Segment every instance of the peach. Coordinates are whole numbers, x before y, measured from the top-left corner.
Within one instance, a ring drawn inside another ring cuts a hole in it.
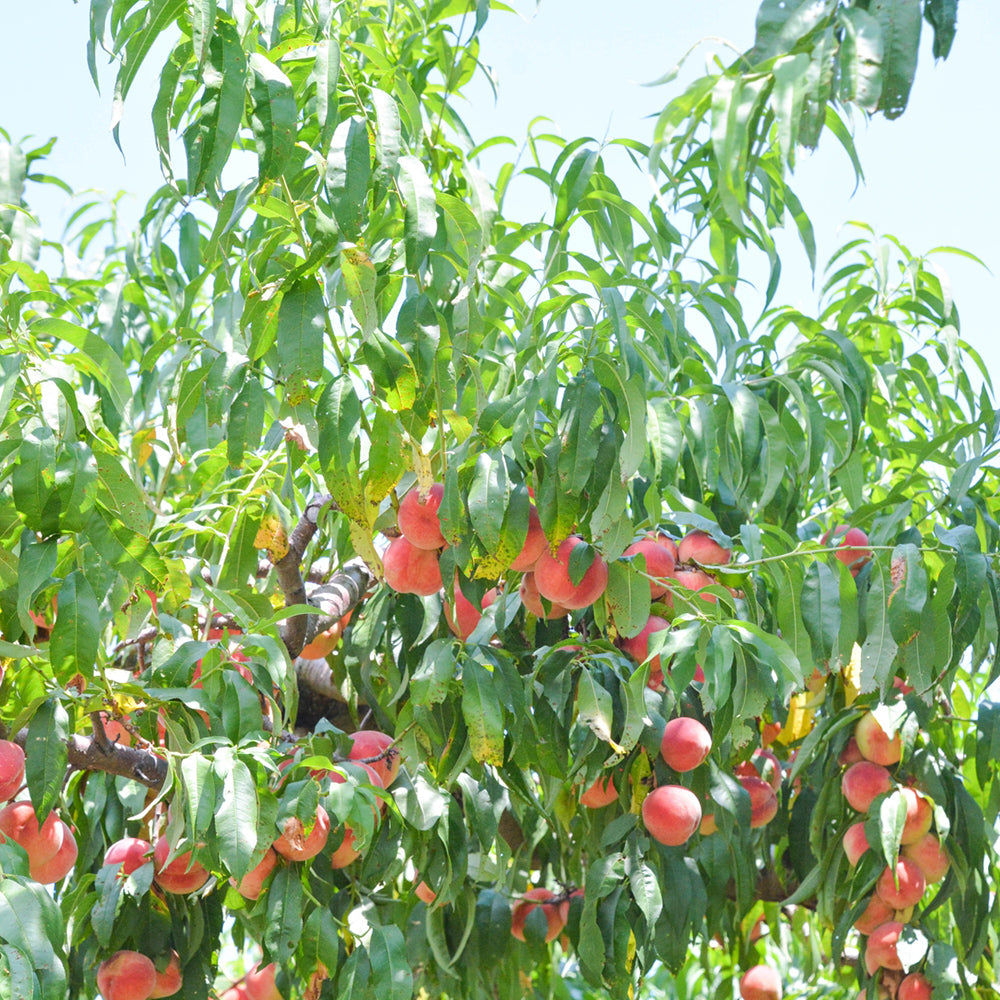
[[[526,572],[531,570],[541,555],[548,547],[548,543],[541,526],[539,516],[535,505],[531,504],[529,508],[529,521],[527,533],[524,544],[518,554],[510,564],[510,570],[517,572]]]
[[[546,614],[535,580],[534,573],[528,571],[522,578],[519,588],[519,594],[523,605],[528,612],[538,618],[550,620],[566,616],[569,612],[568,608],[556,602],[551,602],[550,610]]]
[[[679,562],[685,564],[695,562],[705,565],[724,565],[730,562],[731,556],[731,550],[725,548],[718,544],[708,533],[698,530],[693,530],[685,535],[678,545],[678,552]]]
[[[246,973],[243,980],[244,992],[247,1000],[283,1000],[281,993],[277,989],[275,978],[277,969],[275,965],[273,963],[262,967],[256,965]]]
[[[927,883],[932,884],[941,881],[947,873],[950,863],[948,858],[941,846],[939,839],[931,833],[926,833],[921,837],[912,843],[905,845],[902,850],[903,855],[911,859],[917,864],[924,876]]]
[[[901,842],[904,846],[914,843],[922,838],[930,830],[933,820],[933,812],[930,802],[911,788],[903,787],[902,792],[907,804],[907,815],[901,837]]]
[[[460,588],[456,577],[454,592],[454,605],[444,600],[444,615],[449,628],[456,636],[464,641],[475,629],[482,617],[482,611],[466,598]]]
[[[399,593],[410,593],[422,596],[430,596],[438,592],[442,586],[440,567],[437,552],[433,550],[421,549],[413,545],[402,535],[391,540],[383,556],[384,580],[389,587]]]
[[[443,484],[434,483],[423,497],[418,489],[410,489],[400,502],[397,514],[397,524],[400,532],[415,547],[425,550],[436,550],[441,548],[446,541],[440,529],[439,510],[444,491]]]
[[[32,878],[41,884],[53,884],[63,879],[72,871],[78,856],[78,849],[73,832],[61,819],[56,822],[62,826],[62,837],[60,846],[55,855],[47,861],[40,863],[29,862],[29,871]]]
[[[175,995],[180,989],[183,982],[183,976],[177,951],[171,951],[168,963],[162,971],[157,970],[155,983],[153,991],[150,995],[151,1000],[157,1000]]]
[[[14,742],[6,740],[0,740],[0,802],[8,801],[17,793],[24,781],[25,767],[25,757],[23,749]]]
[[[681,586],[692,591],[699,592],[715,583],[715,579],[702,570],[696,569],[692,570],[677,570],[674,575],[674,580]],[[699,597],[711,603],[717,603],[717,595],[710,593],[698,593]],[[667,604],[673,605],[668,594],[666,595]]]
[[[527,919],[536,908],[540,908],[547,921],[546,941],[550,942],[560,934],[568,918],[569,905],[567,900],[556,903],[545,902],[559,897],[546,888],[535,888],[525,893],[512,909],[512,917],[511,932],[514,937],[522,941],[526,940],[524,930]]]
[[[890,766],[900,762],[902,754],[902,743],[901,736],[898,732],[890,739],[872,712],[866,712],[858,722],[853,733],[860,752],[865,759],[884,766]]]
[[[701,805],[696,795],[688,789],[677,785],[663,785],[653,789],[642,802],[642,819],[646,829],[655,840],[667,846],[677,846],[685,843],[700,826],[702,819]]]
[[[589,808],[601,808],[618,800],[618,793],[614,785],[613,779],[610,775],[603,779],[598,777],[580,797],[580,803]]]
[[[570,610],[582,609],[591,605],[604,593],[608,580],[608,566],[597,553],[577,585],[572,582],[569,572],[570,558],[575,548],[586,543],[580,536],[569,536],[559,546],[555,555],[545,548],[534,566],[535,584],[541,596]]]
[[[244,875],[238,883],[233,877],[229,880],[240,895],[247,899],[254,900],[258,899],[262,890],[263,884],[269,876],[277,863],[277,854],[273,848],[269,847],[258,864]]]
[[[668,587],[664,580],[673,576],[676,561],[673,549],[661,543],[655,536],[649,535],[625,548],[624,558],[642,556],[644,560],[644,572],[649,578],[651,599],[655,600],[666,594]]]
[[[841,525],[824,534],[821,539],[821,545],[828,545],[833,541],[837,542],[835,557],[845,565],[855,577],[871,558],[872,552],[868,545],[869,540],[867,534],[861,529],[845,525]]]
[[[292,861],[302,861],[316,856],[326,844],[330,830],[330,822],[328,814],[322,805],[318,805],[315,820],[308,830],[297,816],[291,816],[285,819],[281,834],[272,845],[275,851]]]
[[[918,865],[904,855],[899,857],[894,868],[887,867],[879,877],[876,890],[878,895],[892,908],[899,910],[915,905],[923,896],[926,886],[926,881]]]
[[[865,831],[865,824],[862,820],[851,825],[844,834],[843,847],[850,866],[854,867],[865,852],[870,848]]]
[[[125,837],[113,843],[107,850],[103,861],[104,865],[112,864],[119,865],[123,874],[127,876],[143,865],[153,860],[153,846],[147,841],[139,838]]]
[[[243,982],[234,983],[234,984],[219,994],[219,1000],[248,1000],[248,996],[245,989]]]
[[[652,635],[658,632],[670,630],[670,624],[665,618],[651,614],[647,622],[636,636],[629,638],[620,638],[618,644],[621,649],[640,664],[645,662],[649,656],[649,642]],[[654,675],[658,673],[662,683],[663,671],[660,655],[656,655],[650,662],[651,677],[650,682],[654,680]]]
[[[877,893],[873,893],[866,908],[857,919],[854,924],[855,929],[862,935],[870,935],[874,930],[895,917],[895,910],[880,897]]]
[[[203,887],[209,879],[209,872],[201,865],[193,860],[193,853],[188,851],[167,862],[171,849],[166,837],[159,837],[154,847],[154,862],[155,870],[154,881],[166,892],[174,894],[190,894]]]
[[[367,762],[380,780],[372,782],[379,787],[389,788],[397,777],[401,763],[401,757],[398,749],[392,746],[393,738],[385,733],[374,730],[359,730],[351,735],[352,747],[349,753],[349,759],[356,762]]]
[[[920,973],[912,973],[903,979],[899,986],[897,994],[897,1000],[931,1000],[933,990],[930,981]]]
[[[740,995],[743,1000],[781,1000],[782,994],[782,982],[777,970],[767,965],[756,965],[747,971],[740,980]]]
[[[343,840],[331,855],[331,868],[338,869],[345,867],[361,856],[360,852],[354,846],[356,837],[351,826],[345,823]],[[358,761],[357,763],[366,770],[369,782],[376,787],[383,787],[381,775],[371,765]],[[340,772],[330,772],[330,778],[333,783],[344,783],[347,779]],[[380,815],[379,811],[373,808],[373,812],[377,823]]]
[[[132,737],[130,733],[123,723],[127,720],[127,716],[120,721],[111,717],[106,713],[102,712],[100,715],[102,721],[105,734],[110,742],[126,746],[132,746]]]
[[[846,770],[842,778],[842,792],[852,808],[859,812],[867,812],[876,798],[890,790],[893,783],[891,775],[884,766],[865,760],[853,764]]]
[[[666,725],[661,743],[661,755],[666,763],[676,772],[684,772],[692,770],[701,764],[709,755],[712,745],[712,737],[704,725],[694,718],[679,717],[669,721]]]
[[[841,752],[838,758],[838,762],[841,766],[846,767],[865,759],[861,753],[856,740],[853,735],[848,740],[844,748]]]
[[[68,829],[59,819],[54,812],[50,813],[40,828],[33,804],[27,801],[17,801],[9,804],[0,811],[0,843],[4,842],[8,837],[18,843],[27,853],[30,867],[42,866],[54,858],[61,847],[64,834]]]
[[[738,776],[749,776],[760,777],[767,781],[776,793],[781,789],[783,778],[783,770],[780,762],[773,752],[767,749],[758,749],[753,752],[749,761],[740,762],[734,769],[734,773]]]
[[[149,1000],[155,987],[156,979],[156,970],[152,961],[141,953],[129,950],[120,950],[99,965],[96,974],[97,986],[103,1000]]]
[[[871,976],[880,968],[898,970],[902,969],[902,964],[897,953],[896,947],[904,925],[897,921],[889,921],[872,930],[868,938],[864,957],[866,969]]]
[[[778,810],[778,798],[770,783],[762,778],[749,775],[738,775],[737,779],[749,795],[751,804],[751,828],[760,828],[773,820]]]
[[[704,815],[699,825],[699,833],[703,836],[707,836],[717,832],[718,827],[714,817],[714,813],[710,813]]]

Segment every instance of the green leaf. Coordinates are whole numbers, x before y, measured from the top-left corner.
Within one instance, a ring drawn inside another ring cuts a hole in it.
[[[503,526],[510,503],[511,483],[507,475],[507,466],[505,460],[485,452],[477,457],[472,481],[468,493],[468,512],[474,530],[489,553],[497,552],[503,538]]]
[[[319,148],[324,150],[328,147],[338,121],[338,107],[337,89],[340,71],[340,51],[335,39],[323,39],[317,43],[313,69],[316,88],[316,114],[320,130]]]
[[[608,584],[604,596],[604,601],[607,617],[613,620],[615,628],[621,637],[630,638],[638,635],[649,619],[651,598],[649,581],[626,562],[615,560],[608,565]]]
[[[475,930],[478,959],[485,968],[502,958],[510,938],[511,916],[511,908],[506,896],[492,889],[484,889],[478,895],[475,908]]]
[[[884,44],[883,57],[883,84],[878,107],[889,119],[897,118],[905,110],[915,74],[918,56],[921,27],[921,0],[871,0],[868,10],[880,24]]]
[[[0,944],[0,1000],[36,1000],[40,995],[41,988],[32,968],[32,961],[28,954],[13,945]]]
[[[195,753],[182,758],[179,764],[179,769],[183,788],[187,833],[193,838],[201,838],[210,830],[216,813],[221,792],[214,768],[212,759],[199,753]]]
[[[78,673],[89,679],[96,664],[99,645],[100,628],[102,619],[94,592],[86,577],[78,570],[74,570],[63,581],[58,594],[58,611],[50,639],[49,649],[52,666],[58,682],[64,686]]]
[[[215,815],[214,825],[218,840],[219,857],[232,876],[239,880],[250,870],[252,858],[257,846],[258,802],[257,790],[249,768],[238,758],[229,747],[221,747],[216,753],[213,765],[221,795]]]
[[[237,512],[234,524],[229,536],[226,557],[219,569],[219,587],[236,589],[246,586],[248,581],[255,578],[259,561],[255,542],[261,522],[260,511],[245,508]]]
[[[152,0],[145,9],[144,21],[136,30],[125,38],[115,37],[115,51],[121,49],[124,41],[124,51],[115,87],[115,101],[116,109],[112,118],[112,125],[116,129],[121,116],[121,106],[125,99],[146,56],[160,35],[173,21],[177,19],[186,6],[186,0]]]
[[[436,233],[437,226],[434,190],[422,160],[410,155],[405,155],[399,158],[399,189],[405,206],[404,241],[407,270],[412,274],[416,274],[427,255]]]
[[[318,381],[323,375],[323,352],[326,321],[326,307],[322,289],[314,276],[297,281],[283,296],[278,312],[275,347],[279,376],[285,384],[285,400],[290,405],[297,405],[310,397],[310,382]]]
[[[25,750],[26,763],[25,771],[29,791],[40,825],[60,800],[66,775],[68,752],[66,743],[71,731],[67,712],[59,701],[49,698],[37,708],[28,725],[28,734]]]
[[[99,481],[97,499],[110,514],[130,530],[143,537],[148,538],[152,515],[141,489],[122,467],[117,457],[108,452],[98,448],[94,451]]]
[[[998,761],[1000,761],[1000,702],[992,701],[983,701],[977,708],[977,725],[978,737],[975,743],[975,760],[977,780],[981,786],[985,787],[989,781],[998,776]]]
[[[191,0],[191,17],[192,39],[194,54],[199,66],[203,65],[208,52],[208,48],[213,36],[216,13],[216,0]]]
[[[372,929],[368,947],[374,993],[376,997],[391,1000],[409,1000],[413,995],[413,976],[407,956],[406,942],[400,929],[394,926],[374,925]]]
[[[613,740],[612,732],[613,720],[613,702],[611,694],[595,680],[590,670],[584,669],[581,673],[577,690],[577,720],[579,724],[587,727],[604,742],[609,743],[615,750],[619,749]]]
[[[821,663],[828,663],[832,656],[839,636],[841,625],[840,589],[838,577],[830,567],[815,560],[808,567],[805,574],[802,591],[802,614],[805,627],[811,638],[814,658]]]
[[[887,598],[890,625],[893,637],[897,643],[903,643],[916,634],[924,623],[924,610],[928,596],[928,577],[923,565],[919,549],[913,543],[894,547],[891,562],[891,589]]]
[[[332,380],[322,394],[316,409],[316,416],[319,429],[318,456],[327,486],[335,501],[348,517],[360,524],[369,525],[369,509],[360,490],[359,426],[361,419],[361,405],[349,376],[343,375]]]
[[[367,340],[377,328],[378,316],[375,298],[376,284],[376,270],[371,258],[361,248],[349,247],[342,250],[340,256],[341,269],[353,314],[361,329],[363,337]]]
[[[264,932],[264,944],[276,962],[284,963],[291,957],[302,935],[303,924],[304,896],[299,867],[295,865],[284,865],[277,868],[273,876],[267,895],[267,922]]]
[[[882,67],[884,48],[882,32],[878,21],[866,10],[856,7],[842,8],[838,15],[844,33],[839,55],[840,81],[840,96],[843,101],[852,101],[866,111],[875,111],[881,98],[883,81]]]
[[[64,1000],[67,995],[67,980],[65,967],[61,956],[65,934],[61,913],[46,887],[15,876],[0,877],[0,940],[17,948],[30,958],[31,966],[40,983],[42,1000]]]
[[[375,111],[375,158],[376,162],[375,183],[386,187],[390,186],[395,177],[400,153],[401,135],[399,109],[395,99],[389,94],[377,88],[373,88],[370,94]]]
[[[227,425],[227,457],[230,465],[234,468],[239,468],[243,465],[245,453],[249,450],[256,450],[260,442],[264,427],[266,402],[266,396],[258,378],[251,376],[245,383],[230,407]]]
[[[283,72],[261,53],[253,53],[250,58],[249,64],[255,75],[255,83],[251,89],[252,105],[251,121],[259,162],[259,176],[261,180],[280,177],[288,164],[296,139],[297,109],[292,85]]]
[[[826,23],[837,6],[836,0],[763,0],[756,16],[756,34],[754,47],[746,57],[752,62],[758,64],[792,51],[798,42]]]
[[[884,692],[890,682],[898,644],[892,635],[886,603],[886,591],[888,583],[888,573],[881,561],[874,561],[871,565],[865,618],[866,636],[861,652],[861,691],[865,693],[878,689]]]
[[[359,236],[367,209],[367,200],[371,175],[371,152],[367,125],[362,118],[355,116],[340,122],[333,135],[327,159],[326,186],[337,222],[345,237],[354,240]]]
[[[924,11],[924,17],[932,27],[934,32],[933,51],[934,59],[947,58],[950,52],[956,29],[958,0],[925,0]]]
[[[493,674],[477,661],[470,658],[462,662],[462,710],[468,731],[470,744],[474,759],[479,762],[502,766],[504,762],[504,737],[503,710],[493,690]]]
[[[599,150],[580,150],[571,162],[560,185],[557,196],[553,224],[557,228],[562,227],[577,208],[585,193],[599,161]]]

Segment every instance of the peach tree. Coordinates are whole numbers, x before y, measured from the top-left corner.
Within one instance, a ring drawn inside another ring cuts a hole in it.
[[[997,707],[999,423],[987,371],[965,341],[940,259],[860,227],[826,266],[814,312],[784,306],[775,230],[790,222],[816,268],[812,223],[790,184],[797,151],[832,135],[859,169],[848,116],[904,111],[924,20],[945,57],[955,30],[954,1],[762,2],[754,47],[675,94],[644,139],[477,138],[460,116],[462,90],[481,67],[481,29],[505,5],[478,0],[284,4],[92,0],[89,62],[113,61],[115,138],[134,112],[133,81],[154,51],[165,57],[151,114],[164,177],[133,232],[120,232],[110,206],[80,200],[59,243],[30,207],[43,173],[48,146],[0,140],[0,854],[0,995],[34,999],[461,997],[676,996],[987,997],[998,979]],[[549,204],[541,218],[519,218],[517,190],[540,186]]]

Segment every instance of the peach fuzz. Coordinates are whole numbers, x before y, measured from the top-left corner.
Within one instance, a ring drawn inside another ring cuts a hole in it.
[[[103,1000],[149,1000],[156,985],[156,970],[152,961],[141,953],[130,950],[120,950],[98,966],[96,977],[97,986]]]
[[[167,862],[171,849],[166,837],[160,837],[154,847],[154,861],[155,871],[154,880],[165,892],[182,895],[192,893],[203,887],[209,879],[209,873],[203,866],[193,861],[192,851],[188,851]]]
[[[900,857],[893,868],[887,867],[880,876],[877,883],[876,892],[890,907],[899,910],[914,906],[923,896],[926,886],[925,878],[916,863],[904,855]]]
[[[706,531],[694,530],[685,535],[678,544],[678,561],[683,564],[694,562],[704,565],[724,565],[730,562],[732,551],[719,545]]]
[[[897,994],[897,1000],[931,1000],[933,990],[930,981],[920,973],[911,973],[901,981]]]
[[[544,607],[535,580],[534,573],[528,571],[522,578],[519,588],[519,594],[522,604],[529,613],[540,619],[549,620],[565,617],[569,612],[568,608],[556,602],[550,602],[550,607],[547,613]]]
[[[892,778],[886,767],[867,761],[860,761],[850,766],[845,772],[842,778],[842,792],[852,808],[859,812],[867,812],[876,798],[890,790],[893,784]]]
[[[782,996],[782,982],[777,970],[767,965],[756,965],[747,971],[740,980],[740,995],[743,1000],[779,1000]]]
[[[155,983],[153,991],[150,995],[151,1000],[160,1000],[164,998],[174,996],[180,989],[183,983],[183,976],[177,951],[171,951],[168,962],[162,971],[157,970]]]
[[[25,769],[25,757],[23,749],[16,743],[6,740],[0,740],[0,802],[9,800],[17,793],[24,781]]]
[[[651,836],[660,843],[669,846],[678,846],[685,843],[700,826],[702,819],[701,805],[696,795],[688,789],[677,785],[662,785],[652,790],[643,801],[641,813],[644,826]]]
[[[865,759],[884,766],[890,766],[899,762],[902,755],[902,739],[898,732],[890,739],[872,712],[866,712],[858,722],[853,733],[860,752]]]
[[[434,483],[423,497],[417,488],[410,489],[400,502],[397,514],[397,526],[404,537],[415,547],[425,550],[436,550],[441,548],[446,541],[440,529],[439,510],[444,491],[443,484]]]
[[[546,902],[558,898],[553,892],[544,888],[535,888],[525,893],[512,909],[511,932],[515,938],[525,942],[524,928],[529,915],[537,908],[541,908],[547,922],[547,929],[545,940],[549,942],[555,939],[563,929],[568,918],[569,905],[567,900],[557,903]]]
[[[570,610],[582,609],[591,605],[604,593],[608,580],[608,567],[600,555],[596,554],[577,585],[572,582],[569,572],[569,564],[574,549],[586,543],[580,536],[572,535],[561,542],[554,556],[549,549],[544,550],[534,566],[535,584],[541,596]]]
[[[865,831],[865,824],[862,820],[851,825],[844,834],[843,842],[843,848],[850,866],[854,867],[865,852],[870,848]]]
[[[631,558],[641,556],[644,561],[644,572],[649,578],[651,599],[655,600],[666,594],[668,587],[665,580],[673,576],[675,565],[675,551],[660,542],[656,536],[648,535],[625,548],[624,557]],[[636,567],[640,560],[635,559]]]
[[[0,811],[0,843],[4,842],[8,837],[20,845],[28,854],[29,865],[33,867],[43,865],[54,858],[62,845],[64,834],[68,829],[59,819],[54,812],[49,813],[40,828],[34,807],[30,801],[17,801],[9,804]]]
[[[527,572],[531,570],[542,554],[548,547],[548,543],[541,526],[537,509],[533,503],[529,507],[529,519],[527,532],[524,544],[518,554],[511,563],[509,568],[516,572]]]
[[[398,593],[411,593],[420,596],[430,596],[437,593],[443,587],[437,551],[414,547],[403,535],[391,540],[383,556],[383,571],[385,582],[389,587]]]
[[[679,717],[669,721],[665,727],[660,749],[662,758],[674,771],[681,773],[692,770],[705,761],[711,751],[712,743],[712,736],[702,723],[695,719],[684,717]]]
[[[234,878],[230,878],[230,882],[241,896],[247,899],[254,900],[258,899],[262,890],[263,884],[272,872],[277,862],[277,854],[273,848],[269,847],[258,864],[244,875],[238,883]]]
[[[939,839],[932,833],[926,833],[913,843],[905,845],[902,849],[903,855],[916,863],[923,874],[927,883],[932,884],[941,881],[947,873],[950,863],[948,858],[941,846]]]
[[[292,861],[303,861],[316,856],[326,844],[330,830],[330,822],[328,814],[322,805],[318,805],[315,819],[308,830],[297,817],[291,816],[285,819],[281,834],[272,845],[275,851]]]
[[[900,921],[889,921],[872,930],[868,938],[865,950],[864,958],[866,969],[871,976],[880,968],[884,968],[898,970],[902,969],[902,963],[898,956],[896,947],[904,926]]]
[[[618,800],[618,793],[614,785],[613,779],[610,775],[605,778],[598,777],[580,797],[580,803],[588,808],[601,808]]]

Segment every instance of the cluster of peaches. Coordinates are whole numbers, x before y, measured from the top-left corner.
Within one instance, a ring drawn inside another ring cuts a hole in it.
[[[847,766],[842,778],[842,792],[850,807],[860,814],[867,815],[876,799],[897,791],[905,804],[906,816],[900,840],[901,849],[895,866],[885,868],[865,909],[853,926],[867,938],[864,960],[869,976],[881,972],[881,985],[894,989],[897,1000],[929,1000],[932,994],[930,982],[920,971],[903,976],[903,965],[897,952],[897,944],[907,922],[929,885],[943,880],[950,864],[938,838],[932,833],[933,809],[929,800],[909,785],[899,785],[889,769],[901,761],[902,741],[899,732],[890,738],[872,713],[866,713],[857,723],[854,734],[841,759]],[[849,863],[853,868],[870,848],[863,818],[846,829],[842,844]]]

